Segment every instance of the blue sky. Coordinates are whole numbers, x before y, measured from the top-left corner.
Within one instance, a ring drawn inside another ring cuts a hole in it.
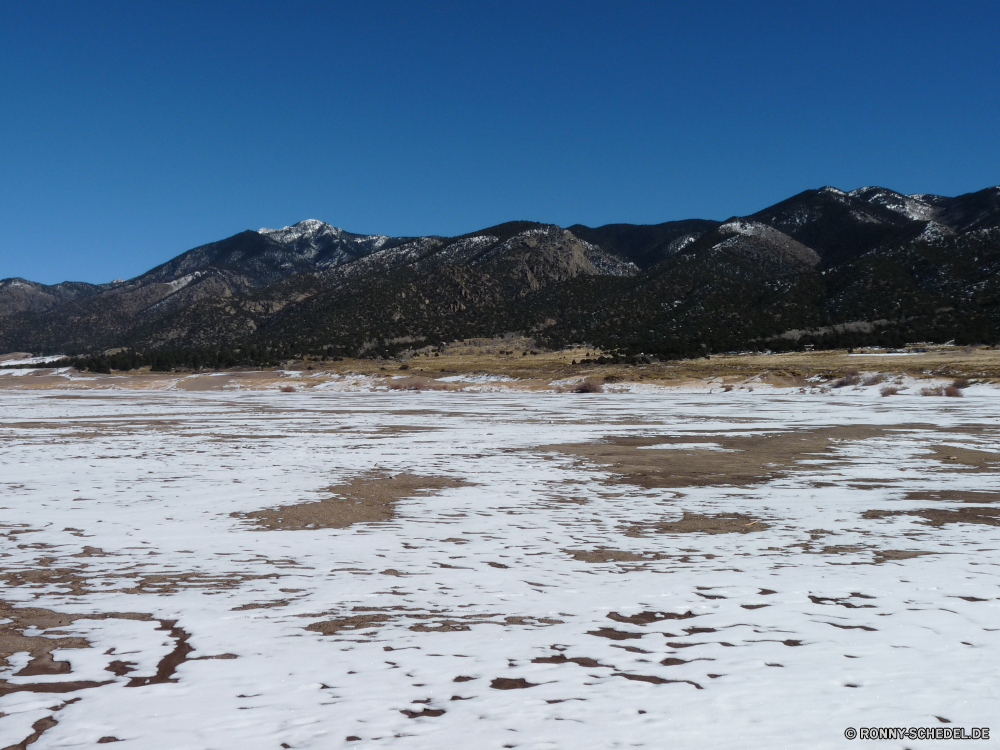
[[[358,233],[458,234],[515,218],[567,224],[646,223],[747,214],[809,187],[881,185],[905,192],[964,193],[1000,183],[1000,2],[869,2],[567,2],[145,3],[131,2],[0,4],[0,277],[20,276],[47,283],[69,279],[99,282],[135,275],[187,249],[244,230],[317,218]]]

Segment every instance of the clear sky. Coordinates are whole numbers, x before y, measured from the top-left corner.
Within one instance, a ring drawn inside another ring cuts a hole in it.
[[[1000,183],[1000,4],[994,0],[841,2],[503,2],[149,2],[0,3],[0,277],[20,276],[47,283],[69,279],[101,282],[134,276],[187,249],[243,231],[317,218],[354,232],[398,235],[459,234],[506,220],[527,219],[561,224],[650,223],[693,217],[722,219],[755,211],[809,187],[880,185],[904,192],[960,194]]]

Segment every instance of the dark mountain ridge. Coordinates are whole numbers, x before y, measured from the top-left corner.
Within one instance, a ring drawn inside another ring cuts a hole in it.
[[[993,343],[1000,339],[1000,187],[954,197],[900,193],[873,186],[846,192],[827,187],[803,192],[753,214],[723,222],[695,219],[653,225],[557,226],[525,221],[508,222],[456,237],[396,237],[354,234],[312,219],[278,230],[247,231],[188,251],[131,280],[98,285],[69,282],[47,286],[19,279],[0,280],[0,350],[84,352],[110,348],[222,348],[386,355],[440,340],[521,331],[552,347],[576,341],[631,354],[680,355],[732,349],[788,347],[809,341],[846,342],[955,339]]]

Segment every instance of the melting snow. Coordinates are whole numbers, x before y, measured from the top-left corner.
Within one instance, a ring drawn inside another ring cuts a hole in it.
[[[995,470],[976,470],[968,456],[1000,451],[995,391],[960,399],[896,398],[866,402],[844,397],[737,392],[722,394],[356,393],[314,392],[141,393],[105,391],[82,398],[51,392],[4,392],[0,463],[3,492],[3,597],[8,603],[89,617],[25,630],[25,635],[86,639],[90,648],[57,648],[53,658],[70,663],[72,674],[15,675],[28,663],[23,652],[12,657],[0,678],[29,689],[0,697],[0,744],[21,743],[46,716],[57,720],[31,748],[90,747],[111,736],[147,750],[222,747],[244,749],[366,747],[414,748],[841,747],[848,726],[988,726],[995,711],[1000,528],[988,521],[929,525],[909,512],[931,508],[960,515],[997,499]],[[836,427],[869,430],[800,460],[781,476],[738,486],[724,481],[664,490],[621,481],[612,464],[597,464],[543,446],[670,438],[717,453],[729,436]],[[394,519],[339,529],[262,530],[230,515],[325,498],[324,489],[373,470],[454,478],[471,484],[399,501]],[[634,528],[678,521],[685,515],[748,517],[743,533],[635,533]],[[86,689],[36,687],[72,680],[101,683]],[[327,636],[306,626],[340,622]]]

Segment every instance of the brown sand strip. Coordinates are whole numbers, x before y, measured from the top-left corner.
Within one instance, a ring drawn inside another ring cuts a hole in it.
[[[647,611],[628,616],[624,616],[616,612],[610,612],[606,618],[619,622],[642,626],[666,620],[680,620],[698,617],[689,610],[684,613],[653,612]]]
[[[1000,470],[1000,454],[991,451],[972,449],[947,445],[935,445],[930,447],[936,460],[960,465],[967,470],[971,469],[976,472],[990,472]]]
[[[394,504],[401,499],[427,495],[446,488],[468,486],[468,482],[450,477],[428,476],[404,473],[393,475],[383,472],[370,472],[344,484],[327,488],[333,497],[318,501],[292,504],[246,513],[231,513],[233,517],[249,520],[263,530],[298,530],[328,528],[345,528],[357,523],[371,523],[391,520],[394,515]]]
[[[26,750],[27,746],[32,744],[38,740],[45,731],[57,725],[59,723],[51,716],[37,720],[32,726],[33,731],[30,735],[20,742],[3,748],[3,750]]]
[[[860,441],[908,429],[936,429],[930,425],[901,425],[890,427],[860,425],[816,428],[749,436],[688,436],[614,437],[595,443],[574,443],[547,445],[534,449],[574,456],[605,468],[619,476],[621,481],[649,488],[674,488],[722,484],[741,485],[760,483],[784,476],[794,469],[800,460],[820,458],[833,459],[833,452],[838,443]],[[654,448],[650,446],[688,445],[695,443],[709,444],[704,448]]]
[[[769,525],[753,517],[740,514],[728,514],[706,515],[685,512],[680,520],[671,522],[658,522],[628,526],[625,535],[632,537],[641,537],[648,533],[676,534],[685,533],[722,534],[727,533],[753,533],[769,529]]]
[[[156,674],[149,677],[135,677],[130,679],[125,687],[135,687],[170,682],[177,682],[173,675],[177,667],[187,659],[188,654],[194,650],[188,642],[190,634],[176,625],[176,620],[160,620],[161,626],[157,630],[168,630],[171,637],[175,639],[175,646],[173,650],[161,659],[157,666]]]
[[[984,491],[944,490],[936,490],[932,491],[909,491],[904,496],[905,500],[926,501],[958,502],[967,503],[991,503],[1000,502],[1000,493]]]
[[[966,506],[954,509],[937,509],[933,508],[903,511],[873,510],[865,511],[861,516],[866,519],[879,519],[887,517],[903,515],[921,517],[927,525],[938,527],[948,523],[962,523],[981,524],[993,526],[1000,526],[1000,508],[987,506]]]

